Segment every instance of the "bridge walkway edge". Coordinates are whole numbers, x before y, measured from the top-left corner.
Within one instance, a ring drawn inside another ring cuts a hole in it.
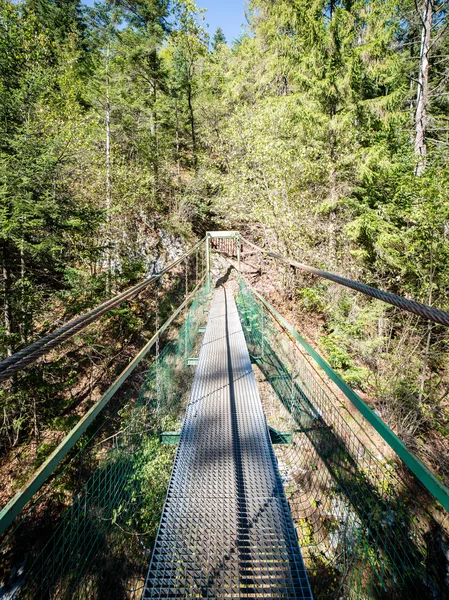
[[[215,290],[169,486],[142,598],[312,598],[311,592],[294,525],[278,468],[243,332],[234,299],[230,291],[220,287]]]

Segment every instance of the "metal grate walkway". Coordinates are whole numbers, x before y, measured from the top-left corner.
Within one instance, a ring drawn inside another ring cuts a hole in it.
[[[312,598],[308,581],[289,508],[279,474],[245,340],[232,293],[220,287],[215,293],[201,350],[165,505],[142,598]]]

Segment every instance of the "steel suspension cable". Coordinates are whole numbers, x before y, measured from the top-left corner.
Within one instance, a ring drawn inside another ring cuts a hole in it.
[[[131,299],[160,278],[167,272],[175,267],[199,248],[205,240],[205,238],[196,244],[187,252],[160,272],[156,274],[112,298],[88,312],[70,321],[55,331],[46,335],[27,347],[0,362],[0,382],[6,380],[17,372],[46,354],[51,350],[71,337],[99,318],[104,314],[119,305],[123,302]]]
[[[160,326],[160,310],[156,307],[157,330],[151,338],[119,375],[104,393],[88,410],[40,466],[31,478],[0,511],[0,535],[2,535],[35,493],[52,474],[57,466],[65,457],[119,389],[155,345],[159,345],[156,353],[160,355],[160,337],[182,312],[204,283],[205,277],[204,275],[194,289],[182,302],[164,323]],[[157,290],[158,300],[160,297],[160,290]],[[156,361],[156,370],[160,367]],[[161,385],[156,381],[157,388]]]
[[[326,279],[364,294],[395,306],[401,309],[412,313],[439,324],[449,327],[449,313],[439,309],[423,304],[419,302],[407,299],[395,294],[381,290],[359,282],[328,272],[310,266],[285,257],[279,253],[273,252],[265,249],[251,242],[245,238],[241,237],[242,241],[249,246],[265,254],[270,257],[307,272],[322,278]]]

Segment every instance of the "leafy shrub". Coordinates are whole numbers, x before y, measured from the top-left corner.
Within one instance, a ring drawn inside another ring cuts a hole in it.
[[[295,291],[299,298],[299,302],[302,308],[309,312],[314,313],[319,313],[324,311],[325,307],[322,296],[319,290],[315,288],[310,288],[306,287]]]

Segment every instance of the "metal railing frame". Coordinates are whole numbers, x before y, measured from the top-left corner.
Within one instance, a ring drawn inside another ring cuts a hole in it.
[[[49,478],[56,468],[111,399],[140,363],[154,346],[159,338],[193,298],[205,281],[206,276],[204,275],[194,289],[156,332],[130,363],[115,380],[109,388],[72,429],[29,480],[3,508],[0,512],[0,535],[2,535],[13,522],[20,512],[33,496]]]
[[[70,432],[25,485],[0,512],[0,535],[7,529],[36,492],[45,482],[92,422],[155,344],[159,337],[187,305],[204,281],[210,289],[211,257],[211,240],[215,238],[235,238],[237,246],[237,270],[241,275],[241,250],[244,243],[272,258],[396,306],[440,324],[449,326],[449,313],[401,297],[303,264],[256,245],[245,238],[237,231],[207,231],[206,236],[181,257],[169,265],[162,271],[64,325],[56,331],[45,336],[28,347],[0,362],[0,382],[37,359],[122,302],[135,296],[184,260],[205,243],[206,247],[206,272],[201,281],[118,377],[102,396]],[[249,286],[256,297],[267,309],[277,321],[337,386],[435,498],[449,512],[449,490],[427,468],[420,460],[409,451],[398,437],[332,369],[328,364],[298,333],[267,300]]]
[[[355,391],[350,388],[330,366],[301,336],[294,328],[278,311],[241,276],[245,284],[259,301],[268,311],[279,325],[288,333],[291,338],[303,348],[313,361],[340,390],[364,418],[374,429],[417,478],[426,489],[435,497],[445,510],[449,512],[449,489],[412,453],[408,449],[400,439],[373,410],[369,407]]]

